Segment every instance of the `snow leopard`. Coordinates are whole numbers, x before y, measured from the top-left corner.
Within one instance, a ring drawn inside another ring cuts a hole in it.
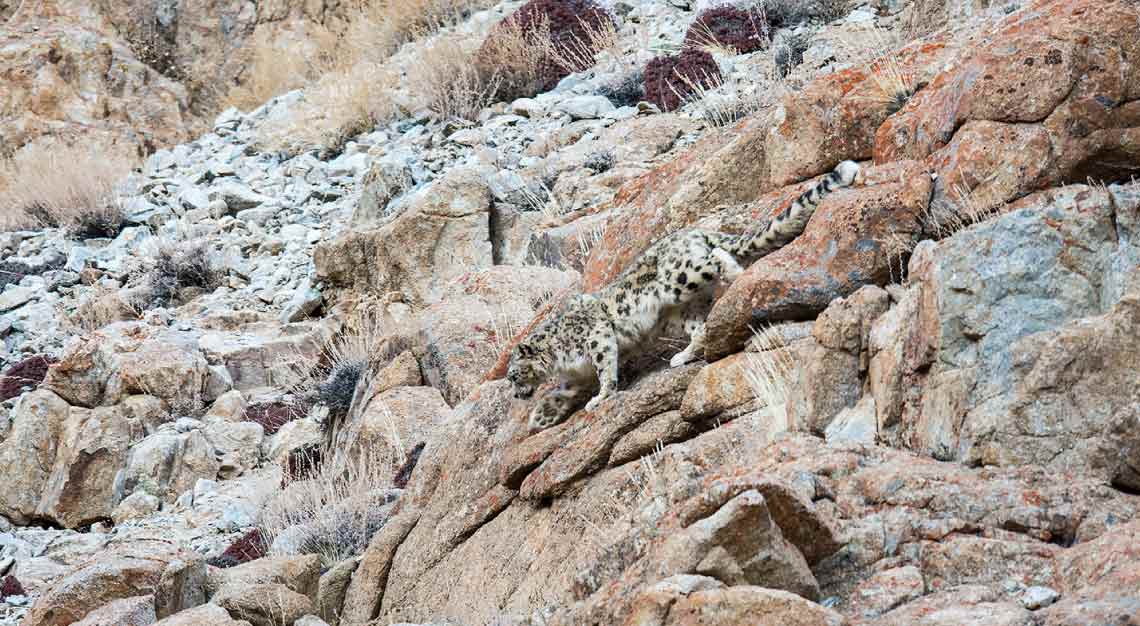
[[[682,332],[689,337],[689,344],[669,361],[676,368],[697,358],[705,342],[705,317],[710,310],[717,281],[733,282],[743,271],[740,261],[752,261],[784,246],[801,234],[823,197],[837,189],[853,185],[860,174],[859,164],[845,160],[777,215],[746,234],[736,235],[693,229],[679,231],[657,242],[640,255],[615,281],[594,294],[578,294],[521,340],[512,350],[507,373],[516,399],[530,399],[541,384],[556,375],[562,383],[543,397],[530,412],[529,426],[532,431],[548,428],[564,420],[595,389],[599,390],[585,404],[586,411],[593,411],[617,389],[619,363],[646,349],[655,338]]]

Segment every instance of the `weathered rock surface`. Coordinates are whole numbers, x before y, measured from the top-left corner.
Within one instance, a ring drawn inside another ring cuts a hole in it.
[[[408,208],[393,220],[377,229],[350,233],[336,241],[316,247],[314,259],[318,278],[340,287],[380,293],[399,292],[408,302],[421,305],[438,302],[451,281],[469,271],[493,265],[489,228],[491,193],[478,172],[468,169],[455,169],[411,199]]]
[[[25,522],[35,519],[49,520],[67,527],[74,527],[109,517],[116,503],[113,498],[114,475],[125,461],[128,448],[142,430],[141,425],[128,419],[119,407],[102,407],[91,409],[70,406],[51,391],[41,390],[22,396],[14,415],[11,433],[0,444],[0,454],[10,488],[0,493],[0,509],[6,517]]]
[[[140,540],[136,538],[129,542],[111,543],[106,550],[54,583],[40,596],[27,615],[24,623],[30,626],[64,626],[80,620],[96,609],[114,601],[153,593],[163,571],[169,562],[178,556],[178,550],[171,541],[162,539]]]
[[[1136,345],[1138,250],[1134,244],[1140,195],[1134,186],[1103,189],[1073,186],[1026,197],[997,219],[969,228],[942,242],[920,246],[911,261],[911,286],[897,308],[915,317],[916,326],[901,326],[893,316],[884,316],[873,331],[870,383],[883,436],[935,457],[989,465],[1035,465],[1061,470],[1082,470],[1132,490],[1140,484],[1132,425],[1138,418]]]

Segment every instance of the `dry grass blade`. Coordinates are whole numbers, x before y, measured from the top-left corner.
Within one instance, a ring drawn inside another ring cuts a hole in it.
[[[939,202],[932,202],[927,210],[925,219],[930,230],[939,238],[944,238],[972,225],[982,222],[1000,213],[1003,202],[1001,198],[997,198],[990,183],[996,178],[996,174],[992,174],[972,185],[968,184],[966,175],[959,169],[957,182],[950,185],[946,200]]]
[[[482,109],[493,101],[506,77],[498,73],[485,71],[476,62],[475,52],[460,38],[448,36],[427,44],[412,60],[407,71],[406,83],[409,90],[420,104],[430,110],[437,119],[456,118],[474,120]],[[498,49],[500,54],[507,55],[518,49],[505,41]]]
[[[739,86],[728,88],[720,77],[705,75],[703,80],[694,80],[674,70],[674,76],[687,87],[688,94],[669,85],[686,106],[691,106],[696,109],[701,118],[711,125],[719,127],[730,125],[762,109],[764,105],[759,90],[742,93]]]

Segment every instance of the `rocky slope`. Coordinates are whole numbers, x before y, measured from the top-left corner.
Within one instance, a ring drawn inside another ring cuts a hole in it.
[[[647,106],[621,106],[598,94],[623,77],[650,37],[679,43],[697,7],[648,2],[615,6],[624,58],[566,78],[551,92],[490,107],[474,122],[438,121],[417,112],[354,137],[337,156],[261,152],[258,128],[288,116],[307,94],[287,93],[248,113],[225,111],[200,138],[155,152],[124,190],[128,226],[114,239],[76,241],[56,230],[2,233],[0,474],[0,623],[63,624],[797,624],[1058,625],[1133,623],[1140,607],[1140,203],[1140,13],[1133,2],[1038,1],[983,10],[965,2],[940,7],[948,26],[872,62],[842,62],[846,34],[897,32],[917,7],[890,2],[852,8],[833,21],[795,26],[814,35],[799,74],[779,90],[768,79],[770,51],[719,58],[734,100],[763,87],[751,114],[725,126],[710,123],[710,97],[669,114]],[[514,399],[502,374],[511,341],[572,293],[605,285],[654,240],[692,224],[737,232],[778,211],[843,158],[863,162],[862,183],[829,196],[795,242],[756,263],[722,293],[710,316],[707,360],[671,369],[663,355],[625,368],[618,396],[547,431],[527,432],[528,403]],[[324,503],[340,526],[350,501],[365,501],[369,523],[349,554],[312,548],[322,517],[305,518],[272,537],[267,557],[251,529],[268,528],[274,511],[317,481],[296,465],[322,438],[322,424],[334,446],[323,460],[363,459],[383,476],[375,490]],[[327,366],[364,318],[364,375],[350,384],[341,410],[328,397],[341,371]],[[203,258],[215,280],[162,290],[162,258]],[[329,378],[299,410],[296,372],[314,366]],[[475,13],[455,30],[476,36],[519,4]],[[147,79],[145,85],[180,97],[177,84]],[[185,132],[176,116],[163,129]]]
[[[305,45],[306,28],[343,21],[348,8],[335,1],[253,3],[228,0],[204,2],[171,2],[79,0],[39,0],[37,2],[0,2],[0,74],[6,87],[0,95],[0,154],[5,156],[32,142],[64,138],[101,146],[120,146],[145,155],[160,147],[190,140],[202,127],[201,117],[210,113],[229,88],[244,81],[256,42],[273,41],[285,46]]]

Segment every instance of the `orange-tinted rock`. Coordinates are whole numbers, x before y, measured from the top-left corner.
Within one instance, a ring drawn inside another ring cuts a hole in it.
[[[866,175],[866,186],[837,191],[822,202],[801,236],[785,247],[753,263],[715,305],[707,321],[706,359],[715,359],[739,350],[754,328],[786,320],[809,319],[825,308],[833,299],[851,294],[863,285],[885,283],[898,273],[902,257],[908,253],[920,230],[919,221],[930,193],[931,179],[916,161],[880,168],[871,168]]]

